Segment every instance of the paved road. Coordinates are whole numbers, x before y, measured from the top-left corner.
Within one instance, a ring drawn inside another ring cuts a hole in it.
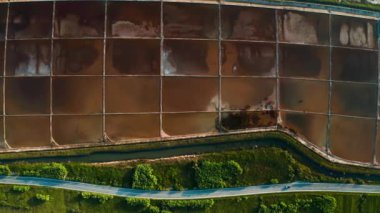
[[[318,192],[322,191],[327,192],[342,192],[365,193],[380,193],[380,185],[366,185],[346,184],[324,183],[295,182],[288,184],[279,184],[263,185],[244,187],[218,189],[206,190],[165,191],[151,191],[114,187],[75,182],[53,179],[29,177],[11,176],[0,176],[0,184],[18,184],[36,186],[40,186],[56,188],[79,191],[93,192],[97,193],[108,194],[116,196],[148,198],[155,199],[191,199],[212,198],[216,198],[238,196],[253,195],[273,193],[302,192]]]

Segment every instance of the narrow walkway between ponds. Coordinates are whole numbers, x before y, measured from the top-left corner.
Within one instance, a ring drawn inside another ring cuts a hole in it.
[[[214,198],[265,194],[274,193],[305,192],[336,192],[359,193],[380,193],[380,185],[363,185],[351,184],[329,183],[319,183],[297,182],[286,184],[276,184],[242,187],[218,189],[196,190],[172,191],[158,191],[140,190],[107,186],[68,181],[62,180],[43,178],[30,177],[12,176],[0,176],[0,184],[15,184],[56,188],[77,191],[91,192],[126,197],[134,197],[156,199],[191,199]]]

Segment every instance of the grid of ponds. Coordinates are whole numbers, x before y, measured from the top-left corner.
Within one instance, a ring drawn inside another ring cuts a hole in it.
[[[0,4],[0,68],[1,134],[3,149],[21,148],[50,147],[65,145],[146,140],[251,129],[256,128],[281,126],[303,137],[320,149],[347,160],[370,162],[380,158],[380,134],[378,98],[378,52],[376,20],[330,14],[221,4],[212,0],[195,3],[152,1],[109,1],[70,1],[12,2]]]

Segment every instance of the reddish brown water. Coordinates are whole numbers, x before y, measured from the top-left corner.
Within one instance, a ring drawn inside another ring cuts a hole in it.
[[[164,74],[167,75],[218,75],[218,43],[215,41],[196,41],[192,40],[188,41],[184,40],[166,40],[164,44],[163,61]]]
[[[218,6],[210,4],[191,4],[166,3],[164,6],[164,12],[163,16],[164,26],[164,36],[168,38],[212,38],[216,39],[218,34]]]
[[[376,85],[363,84],[353,83],[340,83],[336,82],[332,84],[332,90],[331,105],[332,113],[347,115],[362,116],[372,117],[376,117],[377,103],[377,90],[378,90]]]
[[[32,4],[18,3],[14,3],[10,5],[9,15],[8,38],[12,39],[29,38],[50,38],[52,29],[51,25],[52,25],[53,2],[36,2]],[[6,14],[6,12],[3,13]]]
[[[78,115],[73,116],[69,115],[63,115],[61,116],[53,116],[52,124],[53,132],[53,137],[56,141],[58,143],[62,145],[82,143],[90,143],[99,142],[103,139],[102,130],[102,116],[86,115],[88,116]]]
[[[243,76],[275,76],[275,44],[262,43],[240,42],[228,42],[226,41],[222,43],[222,75]]]
[[[54,60],[53,69],[54,75],[102,75],[103,71],[103,40],[97,39],[93,39],[89,40],[60,40],[54,41]]]
[[[331,22],[332,35],[331,36],[332,44],[338,46],[346,46],[368,48],[377,49],[377,35],[376,22],[375,20],[361,19],[351,17],[332,15]]]
[[[259,8],[247,7],[231,6],[223,5],[221,10],[222,20],[222,37],[225,39],[231,39],[254,40],[261,40],[274,41],[276,37],[275,34],[275,10]]]
[[[278,24],[279,26],[279,38],[281,41],[301,43],[318,44],[329,44],[329,28],[327,27],[329,24],[329,16],[326,14],[311,13],[296,11],[280,10],[278,14],[279,16]]]
[[[279,75],[282,77],[297,77],[318,79],[329,80],[329,47],[324,47],[301,45],[282,44],[279,45],[280,49],[279,56]]]
[[[6,135],[8,144],[12,147],[18,148],[21,147],[31,147],[46,146],[50,146],[50,135],[49,131],[50,125],[50,121],[49,116],[23,116],[11,117],[7,116],[6,119],[6,124],[8,128],[6,130]]]
[[[22,77],[20,78],[6,78],[5,85],[6,83],[5,92],[6,90],[5,97],[6,95],[5,104],[5,110],[6,114],[11,115],[34,114],[50,114],[50,79],[47,77],[34,77],[32,78]]]
[[[160,112],[160,77],[107,77],[106,82],[106,113],[116,113],[147,112]]]
[[[222,110],[247,110],[254,111],[266,109],[268,110],[275,109],[277,105],[276,100],[276,79],[272,78],[223,78],[221,90],[222,94]]]
[[[327,128],[328,120],[328,116],[324,115],[305,113],[281,112],[282,126],[288,129],[292,132],[308,140],[318,147],[322,150],[324,150],[326,145]]]
[[[118,141],[124,141],[130,139],[149,138],[153,138],[160,137],[160,118],[159,114],[129,114],[127,115],[107,115],[105,120],[106,124],[106,132],[108,137],[113,140]]]
[[[328,110],[329,88],[329,82],[325,81],[298,80],[291,79],[280,79],[280,108],[283,109],[302,111],[314,112],[323,113],[327,114]]]
[[[56,5],[55,14],[56,18],[54,24],[54,37],[102,37],[104,29],[104,22],[105,18],[104,15],[105,11],[104,10],[105,2],[99,1],[86,1],[76,2],[67,1],[63,2],[57,2]]]
[[[218,108],[218,78],[203,78],[181,77],[165,77],[163,80],[163,89],[162,93],[163,97],[163,112],[197,111],[216,111]]]
[[[348,81],[377,83],[378,79],[378,53],[373,51],[361,50],[357,50],[341,48],[333,48],[332,55],[332,79],[335,80]]]
[[[108,24],[107,35],[114,37],[160,37],[160,12],[161,6],[159,2],[108,2]]]
[[[191,2],[100,1],[14,2],[0,5],[0,106],[4,104],[0,109],[0,141],[3,136],[11,147],[28,147],[51,146],[53,141],[62,145],[98,143],[108,140],[120,142],[129,142],[133,139],[152,139],[250,129],[281,125],[324,150],[327,137],[333,153],[345,159],[369,162],[374,157],[371,144],[375,146],[374,125],[378,112],[378,61],[376,20],[302,11],[216,4],[214,0],[207,0],[202,3]],[[325,130],[331,125],[331,137]],[[331,106],[328,106],[331,90]],[[333,117],[327,118],[330,111]]]
[[[56,113],[68,114],[75,113],[85,114],[100,113],[102,112],[102,77],[57,77],[53,79],[53,102],[52,100],[53,108],[53,112]]]
[[[372,144],[375,139],[375,133],[376,129],[375,126],[376,122],[375,119],[365,119],[353,118],[337,116],[333,116],[331,122],[331,133],[330,138],[331,142],[331,150],[333,154],[337,156],[345,159],[366,162],[372,162]]]
[[[106,74],[109,75],[160,75],[160,41],[158,40],[136,39],[132,40],[120,39],[111,39],[107,41],[106,64]]]
[[[211,113],[205,112],[207,113],[167,113],[163,114],[163,136],[170,136],[183,135],[196,134],[209,133],[216,132],[217,113]]]

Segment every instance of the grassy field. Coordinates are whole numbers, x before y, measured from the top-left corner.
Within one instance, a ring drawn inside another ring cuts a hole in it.
[[[25,192],[15,192],[12,186],[4,185],[0,185],[0,212],[6,213],[21,212],[36,212],[40,213],[53,212],[113,212],[150,212],[148,211],[139,211],[138,208],[133,208],[128,205],[124,198],[115,197],[102,203],[92,200],[84,199],[79,192],[41,187],[31,187],[29,191]],[[283,202],[288,204],[295,203],[297,199],[313,199],[325,195],[333,196],[336,200],[337,206],[335,212],[347,213],[354,212],[377,212],[380,207],[380,195],[347,194],[337,193],[306,193],[298,194],[290,193],[288,194],[273,194],[258,196],[252,196],[218,199],[214,199],[214,205],[210,208],[204,210],[198,209],[184,208],[170,209],[171,212],[226,212],[230,213],[237,212],[241,213],[246,212],[257,212],[260,204],[264,204],[268,206]],[[49,195],[49,201],[41,202],[36,199],[36,194],[40,194]],[[162,201],[151,201],[151,205],[162,209]],[[306,212],[315,212],[315,209],[309,208]]]

